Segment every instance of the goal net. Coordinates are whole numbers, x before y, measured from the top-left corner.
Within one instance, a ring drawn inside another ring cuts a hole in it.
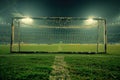
[[[10,45],[11,52],[50,52],[74,52],[79,53],[77,52],[92,53],[97,53],[102,52],[106,53],[107,35],[106,34],[106,23],[105,19],[99,18],[94,18],[88,19],[90,18],[71,17],[42,17],[38,18],[30,17],[32,18],[26,17],[16,17],[12,19],[14,20],[13,21],[11,29],[11,47]]]

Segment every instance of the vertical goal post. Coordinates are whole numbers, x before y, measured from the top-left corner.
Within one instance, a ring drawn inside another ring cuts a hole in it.
[[[90,18],[72,17],[14,17],[13,19],[12,17],[11,34],[10,53],[30,53],[53,52],[60,52],[64,53],[68,52],[68,53],[72,52],[79,53],[107,53],[107,32],[106,19],[102,18]],[[32,22],[33,20],[33,24]]]

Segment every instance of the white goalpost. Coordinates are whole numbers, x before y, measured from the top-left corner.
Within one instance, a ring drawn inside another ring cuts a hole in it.
[[[106,53],[107,51],[107,35],[106,20],[102,18],[89,18],[71,17],[15,17],[12,19],[11,34],[11,42],[10,49],[11,53],[35,53],[40,52],[38,53],[50,52],[54,53],[58,52],[67,53],[74,53],[72,52],[79,53]]]

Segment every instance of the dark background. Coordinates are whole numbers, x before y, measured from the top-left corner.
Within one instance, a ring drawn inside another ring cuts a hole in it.
[[[92,16],[96,17],[100,17],[109,18],[118,16],[120,13],[120,8],[119,3],[120,5],[120,0],[0,0],[0,16],[4,16],[3,15],[7,17],[10,16],[36,16],[34,17],[39,16],[72,16],[87,17]]]
[[[28,16],[32,17],[51,16],[64,16],[81,17],[101,17],[107,19],[108,38],[108,42],[111,43],[120,43],[120,0],[0,0],[0,39],[1,43],[6,42],[4,43],[9,43],[10,41],[10,36],[11,28],[10,30],[11,21],[11,17],[17,17]]]

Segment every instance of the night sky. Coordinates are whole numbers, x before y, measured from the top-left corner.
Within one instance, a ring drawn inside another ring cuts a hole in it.
[[[50,16],[54,17],[57,16],[64,17],[62,16],[79,17],[101,17],[107,19],[108,37],[108,42],[120,42],[120,8],[120,0],[0,0],[0,25],[5,25],[2,27],[0,27],[1,32],[0,39],[4,41],[3,42],[6,40],[9,40],[9,41],[5,41],[8,42],[10,41],[10,36],[11,35],[7,32],[10,32],[10,27],[11,21],[12,23],[11,17],[21,17],[25,16],[32,17],[38,17],[45,16],[50,17]],[[5,32],[6,30],[7,34],[6,35],[2,33],[2,31]],[[7,23],[8,24],[8,28],[4,27]],[[3,37],[9,38],[9,39],[3,39]],[[53,32],[57,31],[55,30],[51,31]],[[9,37],[6,37],[7,36]]]
[[[4,17],[19,16],[19,17],[22,16],[32,16],[36,17],[45,16],[70,16],[79,17],[77,16],[82,17],[87,17],[92,16],[97,17],[110,18],[115,17],[119,15],[120,15],[120,0],[0,0],[0,17]]]

